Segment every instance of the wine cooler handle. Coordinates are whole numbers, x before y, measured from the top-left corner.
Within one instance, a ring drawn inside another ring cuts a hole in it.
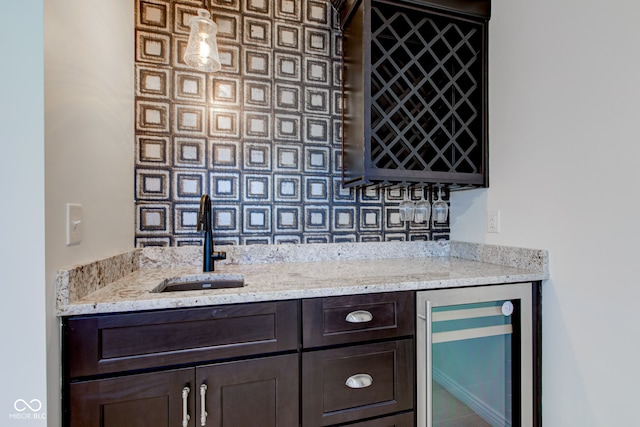
[[[206,397],[207,385],[203,383],[200,387],[201,407],[201,426],[206,426],[206,423],[208,414],[206,410]]]
[[[189,419],[190,421],[190,416],[188,413],[188,398],[190,391],[189,387],[184,387],[182,391],[182,401],[183,405],[182,418],[182,427],[188,427]]]
[[[426,300],[425,303],[425,350],[426,362],[424,367],[426,375],[425,393],[426,397],[426,427],[432,427],[433,420],[432,411],[432,346],[433,342],[432,325],[432,304],[430,300]]]

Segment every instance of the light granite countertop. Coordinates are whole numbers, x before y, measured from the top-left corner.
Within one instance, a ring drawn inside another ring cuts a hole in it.
[[[165,280],[189,275],[202,275],[201,263],[202,249],[197,247],[185,248],[151,248],[137,249],[90,263],[59,271],[57,278],[57,314],[64,316],[161,309],[304,298],[393,291],[416,290],[538,281],[548,279],[548,253],[543,250],[446,241],[442,242],[401,242],[283,245],[229,246],[216,248],[227,252],[227,260],[216,264],[216,275],[243,275],[245,287],[223,289],[159,293],[154,292]]]

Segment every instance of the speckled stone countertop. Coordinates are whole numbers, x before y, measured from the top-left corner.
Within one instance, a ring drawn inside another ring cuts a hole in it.
[[[215,249],[227,251],[227,260],[216,263],[216,275],[240,275],[244,277],[245,286],[240,288],[158,293],[153,291],[168,279],[201,274],[202,249],[198,247],[136,249],[91,263],[59,271],[57,277],[57,314],[63,316],[160,309],[355,294],[408,290],[414,290],[511,283],[544,280],[548,278],[548,253],[543,250],[529,249],[449,241],[439,242],[398,242],[286,245],[224,246]]]

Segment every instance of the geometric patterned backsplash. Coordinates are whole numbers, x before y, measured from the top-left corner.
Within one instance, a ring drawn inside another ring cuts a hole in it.
[[[394,240],[449,240],[449,223],[407,223],[400,221],[398,205],[405,197],[405,188],[365,189],[341,188],[341,57],[337,16],[328,0],[209,0],[205,3],[219,27],[218,40],[222,69],[212,74],[189,69],[182,59],[189,33],[189,19],[203,5],[203,1],[136,0],[135,64],[136,80],[136,152],[135,156],[136,246],[168,246],[201,245],[203,239],[196,226],[200,195],[208,192],[213,203],[215,244],[256,244],[354,242]],[[419,200],[423,191],[431,203],[436,199],[437,189],[411,188],[410,198]],[[448,202],[448,192],[443,191],[443,199]]]

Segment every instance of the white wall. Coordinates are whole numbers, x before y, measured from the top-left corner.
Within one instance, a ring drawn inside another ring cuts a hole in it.
[[[604,2],[568,0],[494,0],[490,32],[490,189],[456,193],[452,199],[452,239],[549,249],[551,264],[551,279],[543,286],[543,419],[545,427],[605,427],[637,424],[637,388],[640,381],[640,354],[638,298],[640,294],[640,258],[637,248],[640,235],[640,172],[640,25],[640,3],[628,0]],[[502,233],[486,234],[486,210],[501,209]]]
[[[41,24],[43,11],[42,2],[31,1],[24,4],[20,2],[0,2],[0,57],[2,61],[0,68],[0,147],[2,154],[2,164],[0,168],[0,223],[2,227],[0,266],[2,274],[2,308],[0,312],[0,341],[3,347],[0,357],[2,368],[2,385],[0,389],[0,420],[2,425],[46,426],[46,356],[45,311],[44,168],[44,127],[43,34]],[[26,23],[35,24],[25,32]],[[28,403],[33,411],[26,407],[23,401]]]
[[[58,320],[55,316],[54,274],[61,268],[105,257],[133,247],[134,225],[133,183],[134,137],[134,42],[134,9],[132,0],[99,2],[79,0],[45,0],[44,20],[45,34],[45,127],[46,153],[46,242],[48,357],[49,399],[48,418],[51,426],[57,425],[59,417],[59,341]],[[66,206],[68,202],[83,204],[83,240],[78,246],[66,246]]]

